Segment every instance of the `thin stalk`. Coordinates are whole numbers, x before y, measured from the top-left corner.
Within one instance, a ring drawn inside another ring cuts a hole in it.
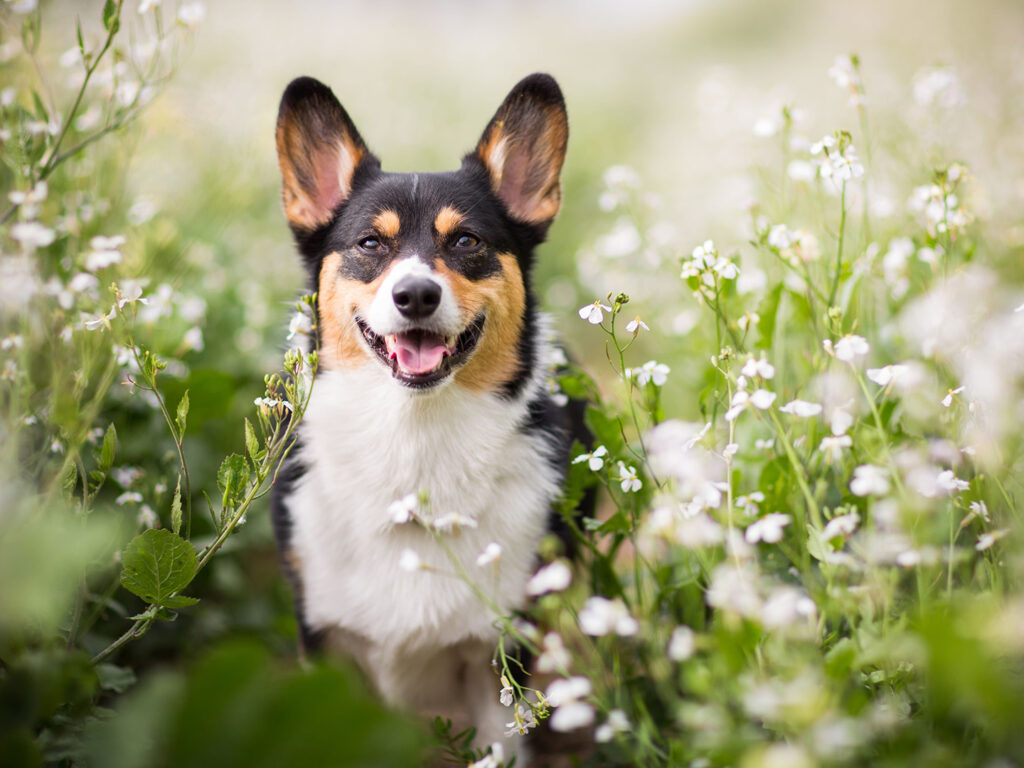
[[[846,188],[847,182],[844,181],[841,188],[841,214],[838,238],[838,243],[835,267],[831,289],[829,294],[828,307],[834,306],[839,284],[842,265],[842,258],[845,235],[846,213],[845,201],[846,199]]]

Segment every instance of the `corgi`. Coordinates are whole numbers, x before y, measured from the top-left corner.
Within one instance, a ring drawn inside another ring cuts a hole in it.
[[[317,299],[315,344],[320,365],[295,446],[282,469],[272,497],[272,515],[283,568],[293,588],[302,648],[349,656],[386,701],[404,710],[466,717],[477,729],[477,744],[502,743],[513,713],[499,702],[500,683],[492,662],[498,636],[494,613],[455,572],[458,565],[506,616],[527,605],[526,584],[539,564],[537,552],[564,477],[572,435],[580,430],[548,392],[551,333],[531,291],[531,265],[561,204],[560,174],[567,147],[568,121],[562,93],[552,77],[535,73],[514,86],[457,172],[385,173],[330,88],[311,78],[297,78],[284,91],[275,132],[284,210]],[[417,498],[428,500],[419,520],[403,524],[393,503]],[[499,561],[476,565],[485,550]]]

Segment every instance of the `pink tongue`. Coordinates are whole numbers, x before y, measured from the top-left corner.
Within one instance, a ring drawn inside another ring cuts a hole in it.
[[[404,372],[414,374],[422,374],[430,372],[439,367],[448,348],[440,337],[432,334],[414,333],[399,333],[396,338],[396,346],[398,365]]]

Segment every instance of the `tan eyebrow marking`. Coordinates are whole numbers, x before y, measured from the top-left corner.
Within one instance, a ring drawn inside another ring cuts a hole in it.
[[[378,213],[372,222],[375,228],[384,236],[388,238],[395,238],[399,234],[400,228],[400,220],[398,214],[394,211],[390,209],[385,209]]]
[[[444,237],[449,234],[464,221],[464,215],[450,206],[444,206],[438,213],[434,222],[434,226],[439,236]]]

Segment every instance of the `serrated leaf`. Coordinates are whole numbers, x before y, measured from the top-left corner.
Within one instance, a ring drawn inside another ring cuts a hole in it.
[[[117,447],[117,434],[114,425],[110,424],[105,433],[100,451],[99,464],[101,471],[106,472],[112,466]]]
[[[248,465],[243,457],[237,454],[231,454],[222,462],[217,475],[218,485],[223,493],[222,504],[224,508],[236,506],[243,498],[250,474]]]
[[[148,602],[160,605],[166,605],[173,595],[190,583],[197,570],[197,556],[191,544],[166,529],[151,529],[137,536],[129,543],[122,554],[121,585]]]
[[[190,405],[189,396],[189,390],[186,389],[177,406],[176,415],[176,422],[178,429],[179,437],[184,435],[187,423],[187,417]]]
[[[171,515],[172,532],[176,535],[178,534],[181,526],[182,519],[181,484],[181,478],[179,474],[177,486],[172,500]]]
[[[254,464],[257,464],[259,460],[258,456],[259,452],[259,443],[254,430],[247,417],[244,421],[245,439],[246,446],[248,453]]]
[[[123,667],[108,663],[100,663],[95,668],[101,689],[122,693],[132,686],[137,680],[135,673],[131,668]]]

